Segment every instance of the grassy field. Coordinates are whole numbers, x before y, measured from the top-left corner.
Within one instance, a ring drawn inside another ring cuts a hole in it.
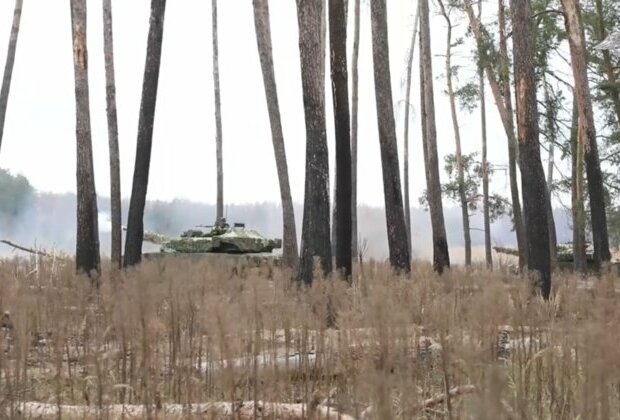
[[[620,418],[620,332],[619,279],[613,276],[583,279],[566,273],[554,276],[554,298],[547,303],[532,295],[528,280],[495,270],[456,270],[437,278],[426,263],[417,264],[409,277],[394,276],[386,265],[372,262],[356,266],[353,287],[337,279],[319,279],[311,289],[297,289],[288,271],[269,266],[250,268],[223,262],[151,261],[134,270],[115,275],[106,270],[97,291],[86,278],[74,276],[72,262],[16,259],[0,261],[0,314],[4,313],[0,335],[0,417],[49,418],[117,418],[124,417],[179,418],[358,418],[595,419]],[[325,328],[330,314],[335,314],[335,328]]]

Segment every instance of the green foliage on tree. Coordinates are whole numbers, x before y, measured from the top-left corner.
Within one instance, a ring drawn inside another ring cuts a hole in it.
[[[478,153],[464,154],[463,157],[464,183],[467,204],[470,211],[476,211],[481,210],[483,197],[481,189],[482,185],[482,162],[478,161]],[[458,174],[456,157],[455,153],[444,156],[444,169],[448,177],[448,182],[442,184],[442,195],[447,198],[456,203],[460,203],[459,194]],[[498,194],[492,194],[489,197],[490,220],[492,223],[504,215],[511,215],[511,209],[510,202],[505,198]],[[425,190],[419,199],[420,205],[427,210],[428,205],[427,198],[427,193]],[[495,171],[490,163],[488,166],[489,176]]]
[[[35,194],[35,190],[24,176],[11,174],[8,170],[0,169],[0,219],[10,220],[15,218],[29,205]]]

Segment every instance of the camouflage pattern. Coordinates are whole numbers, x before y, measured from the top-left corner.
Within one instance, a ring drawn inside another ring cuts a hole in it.
[[[223,217],[212,226],[201,226],[211,229],[206,231],[198,229],[186,230],[178,239],[170,239],[162,235],[148,232],[144,236],[144,240],[161,246],[161,252],[194,253],[230,253],[235,254],[258,253],[270,253],[275,249],[282,247],[282,239],[267,239],[254,230],[248,229],[242,224],[235,224],[231,228]]]
[[[557,258],[558,268],[562,269],[571,270],[573,269],[574,257],[571,241],[566,243],[559,243],[557,246]],[[595,268],[594,261],[594,250],[592,244],[588,243],[586,245],[586,262],[588,270],[592,270]],[[517,248],[494,247],[495,251],[501,254],[515,256],[519,256]],[[620,260],[617,258],[612,258],[610,265],[611,273],[614,273],[620,277]]]
[[[574,260],[572,245],[569,241],[568,243],[561,243],[557,244],[557,258],[558,262],[562,263],[567,262],[573,262]],[[520,255],[517,248],[494,247],[494,249],[497,253],[516,256]],[[592,263],[594,260],[594,252],[593,248],[591,244],[586,244],[586,259],[588,263]]]

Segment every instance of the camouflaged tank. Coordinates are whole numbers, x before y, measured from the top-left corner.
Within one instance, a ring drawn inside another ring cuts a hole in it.
[[[557,267],[564,270],[573,270],[574,258],[572,242],[557,243]],[[586,265],[588,270],[595,270],[594,249],[591,243],[586,243]],[[519,255],[518,249],[514,248],[498,247],[494,247],[494,249],[497,253],[518,257]],[[620,259],[612,257],[610,264],[611,272],[620,275]],[[514,264],[515,271],[518,271],[518,267]]]
[[[188,254],[199,253],[249,254],[270,253],[275,249],[282,247],[282,239],[267,239],[254,230],[246,228],[243,223],[236,223],[231,227],[223,217],[211,226],[198,226],[209,230],[191,229],[182,233],[179,238],[171,239],[159,234],[146,232],[144,236],[144,241],[160,245],[161,253],[179,253]]]

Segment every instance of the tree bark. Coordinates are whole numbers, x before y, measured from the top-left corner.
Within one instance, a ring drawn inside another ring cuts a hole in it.
[[[583,156],[584,152],[583,148],[583,144],[579,139],[579,117],[576,94],[574,93],[570,143],[571,141],[572,172],[571,175],[572,180],[571,184],[572,220],[574,267],[574,272],[585,274],[587,269],[585,223],[583,166],[584,162]]]
[[[223,145],[222,132],[221,109],[220,91],[219,68],[218,33],[217,0],[212,0],[212,48],[214,92],[215,112],[216,138],[217,193],[216,208],[216,219],[218,220],[224,217],[223,190]]]
[[[602,65],[607,81],[609,87],[608,94],[612,102],[616,116],[616,122],[618,127],[620,127],[620,90],[616,78],[614,66],[612,62],[609,50],[603,50],[602,53],[603,57],[603,61]],[[595,0],[595,4],[598,24],[597,31],[597,36],[599,41],[605,40],[607,36],[605,28],[605,23],[602,0]]]
[[[253,0],[255,26],[257,43],[262,72],[269,116],[281,198],[283,217],[283,264],[296,270],[298,263],[298,253],[295,218],[289,180],[285,145],[283,135],[273,60],[269,12],[269,0]]]
[[[517,171],[517,140],[515,134],[510,84],[509,63],[506,40],[505,15],[503,0],[499,0],[500,55],[501,62],[500,67],[501,85],[494,68],[488,60],[481,60],[484,68],[508,141],[509,175],[513,216],[519,252],[519,266],[522,270],[527,264],[526,234],[520,202],[520,196],[518,188]],[[479,19],[474,14],[471,0],[463,0],[468,18],[480,52],[489,40],[487,34]]]
[[[426,184],[428,185],[430,181],[428,157],[427,137],[427,124],[428,118],[426,110],[426,92],[425,85],[426,81],[425,77],[424,58],[420,54],[419,65],[420,89],[420,114],[422,142],[425,178]],[[420,32],[420,43],[422,36]]]
[[[4,130],[6,113],[8,104],[8,99],[9,95],[13,69],[15,60],[16,50],[21,18],[23,0],[15,0],[14,14],[7,53],[6,61],[1,90],[0,91],[0,148],[1,148]]]
[[[420,0],[420,54],[424,69],[423,71],[424,79],[423,85],[425,106],[426,148],[427,183],[428,199],[433,235],[433,263],[435,271],[441,274],[445,269],[450,267],[450,261],[444,221],[437,148],[433,84],[432,59],[428,0]]]
[[[351,173],[350,125],[346,44],[347,40],[346,9],[346,0],[329,0],[329,26],[332,91],[334,114],[336,153],[336,183],[335,206],[336,242],[336,269],[342,271],[346,278],[350,278],[352,269],[352,230],[351,211],[352,207],[351,196],[352,187],[351,182]]]
[[[299,42],[304,108],[306,127],[306,169],[300,267],[298,273],[298,279],[310,285],[313,277],[314,258],[318,256],[323,274],[329,273],[332,267],[330,237],[329,174],[329,168],[325,113],[325,81],[321,67],[324,62],[316,52],[321,48],[321,37],[315,36],[321,29],[321,21],[323,0],[297,0],[297,10],[299,30]]]
[[[387,230],[390,262],[394,269],[407,272],[410,270],[410,257],[406,229],[400,178],[395,122],[394,118],[389,59],[388,30],[386,0],[372,0],[371,6],[372,47],[375,88],[375,94],[380,143]]]
[[[501,83],[503,88],[503,95],[506,111],[508,118],[508,126],[511,134],[507,136],[508,142],[509,177],[514,224],[519,252],[519,266],[522,271],[528,264],[527,240],[525,224],[521,206],[521,202],[518,184],[517,166],[518,158],[518,148],[517,139],[514,133],[514,118],[511,89],[510,76],[510,59],[508,53],[505,9],[503,0],[499,0],[500,48],[501,71],[500,74]]]
[[[478,73],[479,83],[480,104],[481,124],[482,150],[482,173],[483,195],[483,217],[484,229],[485,251],[485,260],[487,269],[492,270],[493,266],[491,238],[490,217],[489,190],[489,165],[487,155],[487,126],[486,105],[484,75],[484,65],[479,65]],[[478,3],[478,17],[480,20],[482,13],[482,2]]]
[[[103,0],[104,51],[106,82],[106,96],[109,145],[110,183],[111,217],[111,259],[113,267],[120,268],[122,263],[122,225],[121,202],[120,169],[120,160],[119,147],[115,80],[112,15],[111,0]]]
[[[358,68],[359,56],[360,34],[360,0],[354,0],[354,17],[353,40],[352,62],[351,66],[352,70],[352,93],[351,116],[351,159],[352,173],[351,177],[352,191],[352,212],[351,216],[352,222],[352,255],[357,257],[358,251],[358,233],[357,210],[357,167],[358,145],[358,112],[359,90],[359,72]]]
[[[544,88],[544,98],[547,110],[546,117],[546,130],[548,138],[549,147],[548,152],[547,181],[547,186],[548,190],[547,197],[547,214],[549,226],[550,254],[551,268],[554,269],[557,265],[557,236],[554,216],[553,212],[552,195],[552,190],[554,170],[554,154],[555,142],[557,141],[556,126],[557,116],[553,108],[554,106],[551,99],[549,91],[549,87],[545,80],[543,80]]]
[[[137,264],[141,261],[142,244],[144,235],[143,218],[147,192],[152,144],[153,129],[161,58],[166,0],[152,0],[149,32],[147,43],[147,50],[139,118],[136,155],[125,245],[124,267],[128,267]]]
[[[530,0],[511,0],[511,4],[513,20],[513,35],[514,67],[517,103],[517,117],[520,161],[521,165],[523,199],[526,224],[526,233],[528,249],[528,268],[537,274],[542,295],[545,299],[549,298],[551,287],[549,231],[546,211],[540,211],[546,207],[547,199],[547,189],[545,176],[540,156],[538,116],[533,60],[534,44]]]
[[[471,266],[471,239],[468,204],[465,189],[465,185],[463,161],[461,146],[461,139],[456,104],[456,100],[453,86],[451,57],[452,51],[452,23],[448,14],[442,1],[438,0],[442,15],[446,21],[447,25],[446,52],[445,67],[446,75],[447,91],[450,103],[451,117],[455,139],[458,192],[461,209],[465,252],[465,262],[466,266]]]
[[[95,187],[90,117],[89,102],[87,35],[86,0],[70,0],[71,10],[76,106],[77,170],[77,226],[76,249],[76,272],[96,276],[100,273],[100,265],[97,198]]]
[[[410,255],[412,254],[412,233],[410,209],[410,197],[409,174],[409,119],[411,90],[413,63],[419,20],[419,2],[414,20],[414,25],[411,37],[411,41],[408,58],[406,85],[405,110],[404,123],[404,144],[403,151],[404,169],[403,173],[404,179],[404,203],[405,219],[409,251]]]
[[[562,0],[571,56],[571,62],[575,84],[575,90],[579,112],[579,125],[580,141],[584,144],[587,183],[589,196],[594,250],[594,264],[599,269],[602,263],[610,261],[611,257],[608,236],[605,197],[605,192],[599,158],[592,104],[587,73],[587,63],[585,47],[585,38],[583,30],[579,3],[575,0]]]

